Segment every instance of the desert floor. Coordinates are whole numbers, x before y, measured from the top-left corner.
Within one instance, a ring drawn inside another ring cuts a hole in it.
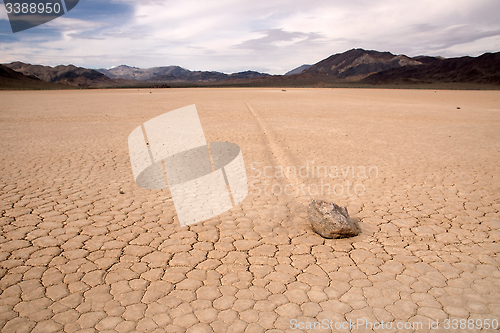
[[[500,322],[500,91],[375,90],[353,89],[212,89],[109,90],[0,92],[0,228],[0,327],[2,332],[327,332],[370,331],[475,332]],[[249,194],[241,204],[215,218],[181,228],[168,190],[142,190],[134,183],[126,139],[133,129],[160,114],[195,103],[208,141],[231,141],[241,147],[248,178]],[[306,207],[312,198],[329,200],[346,207],[364,232],[349,239],[324,239],[311,230]],[[303,173],[279,173],[294,168]]]

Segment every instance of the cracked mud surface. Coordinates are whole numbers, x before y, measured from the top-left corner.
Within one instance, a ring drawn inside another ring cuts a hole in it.
[[[7,332],[291,332],[290,321],[313,322],[326,319],[340,322],[361,319],[377,322],[424,322],[449,319],[500,319],[500,125],[499,92],[335,89],[200,89],[132,90],[0,92],[1,153],[0,174],[0,331]],[[208,141],[228,141],[240,145],[247,171],[250,194],[240,205],[217,217],[188,227],[179,226],[169,191],[139,189],[133,180],[126,138],[135,127],[160,114],[195,103]],[[349,239],[325,240],[313,232],[307,220],[307,204],[314,198],[332,201],[349,209],[349,214],[359,221],[363,234]],[[280,173],[280,167],[309,166],[307,174]],[[358,332],[391,331],[362,329]]]

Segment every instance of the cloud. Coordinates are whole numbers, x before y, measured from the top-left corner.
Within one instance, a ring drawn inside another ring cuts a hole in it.
[[[8,20],[8,16],[6,11],[2,9],[6,7],[0,5],[0,20]]]
[[[443,52],[448,49],[457,45],[473,43],[485,38],[500,36],[500,29],[492,30],[482,30],[470,25],[456,25],[440,29],[438,28],[429,29],[428,31],[417,31],[412,34],[414,36],[413,40],[420,42],[417,44],[422,45],[426,40],[431,42],[426,42],[427,48],[429,51],[438,52]]]
[[[78,33],[71,33],[67,34],[68,37],[80,39],[100,40],[105,40],[105,38],[101,37],[95,37],[91,35],[87,35]]]
[[[45,24],[43,27],[46,28],[48,27],[57,29],[61,31],[75,30],[82,31],[89,30],[93,30],[109,26],[111,25],[105,22],[92,21],[75,18],[70,18],[62,16],[56,19]]]
[[[312,41],[321,39],[321,35],[317,33],[289,32],[279,29],[269,29],[271,30],[258,31],[256,32],[265,34],[265,36],[259,38],[247,40],[234,46],[235,48],[248,49],[259,52],[272,49],[276,50],[288,46],[293,46],[299,43],[303,43],[307,41]]]

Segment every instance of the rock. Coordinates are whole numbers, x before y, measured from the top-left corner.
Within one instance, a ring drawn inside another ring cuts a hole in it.
[[[346,207],[340,207],[334,203],[320,200],[313,200],[308,207],[309,219],[310,220],[314,231],[325,238],[341,238],[354,236],[358,235],[361,231],[357,223],[350,218]]]

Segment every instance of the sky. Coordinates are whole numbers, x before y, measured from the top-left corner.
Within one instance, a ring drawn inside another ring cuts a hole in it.
[[[282,74],[303,64],[313,64],[333,54],[356,48],[384,51],[411,56],[428,55],[448,57],[471,56],[500,51],[500,0],[494,0],[327,0],[182,0],[81,0],[70,12],[45,24],[12,34],[5,7],[0,5],[0,63],[19,61],[50,66],[71,64],[88,68],[108,68],[124,64],[142,68],[175,65],[191,70],[210,70],[228,73],[251,70],[276,74]]]

